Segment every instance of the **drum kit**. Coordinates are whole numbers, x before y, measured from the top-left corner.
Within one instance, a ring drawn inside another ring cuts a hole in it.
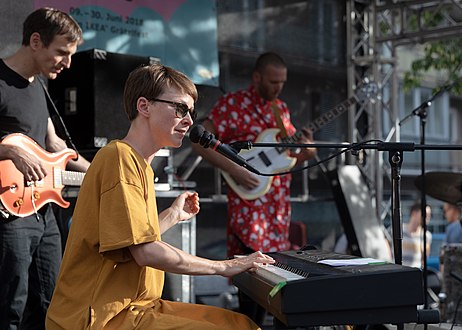
[[[443,286],[442,290],[444,299],[440,299],[440,304],[441,322],[446,322],[453,323],[454,320],[459,325],[462,321],[462,244],[449,244],[442,246],[441,250],[440,259],[442,270],[442,282]],[[462,173],[444,172],[427,172],[425,175],[425,193],[435,199],[461,207],[462,205]],[[423,176],[421,175],[415,179],[415,185],[419,190],[423,190]]]

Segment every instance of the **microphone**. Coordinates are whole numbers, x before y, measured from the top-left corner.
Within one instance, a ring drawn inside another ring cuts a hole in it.
[[[195,143],[199,143],[202,147],[207,148],[211,148],[229,159],[235,163],[258,175],[261,175],[261,173],[247,162],[245,159],[238,155],[237,151],[229,145],[223,143],[215,138],[213,134],[205,130],[202,125],[197,125],[191,129],[189,136],[191,142]]]

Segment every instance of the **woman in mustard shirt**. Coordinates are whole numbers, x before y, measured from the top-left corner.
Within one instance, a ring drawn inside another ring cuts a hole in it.
[[[164,147],[179,147],[195,116],[193,106],[197,98],[197,91],[192,81],[180,72],[161,65],[151,65],[136,69],[129,75],[124,92],[124,107],[131,124],[128,134],[121,140],[114,140],[98,152],[87,172],[79,194],[58,280],[47,316],[47,329],[244,329],[258,329],[257,325],[244,315],[216,307],[161,300],[165,271],[181,274],[196,275],[214,274],[229,277],[244,271],[252,269],[263,263],[274,263],[272,258],[257,252],[246,257],[219,261],[213,261],[188,254],[162,241],[161,234],[180,221],[188,219],[199,212],[199,199],[196,192],[183,192],[166,211],[158,213],[155,196],[153,171],[150,165],[157,151]]]

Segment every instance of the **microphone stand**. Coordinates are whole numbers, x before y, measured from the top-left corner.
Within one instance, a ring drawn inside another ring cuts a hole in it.
[[[424,295],[424,308],[428,308],[428,299],[427,295],[428,287],[428,281],[427,277],[428,273],[427,258],[427,217],[426,206],[427,208],[426,193],[426,181],[425,174],[426,170],[425,159],[425,149],[421,149],[421,154],[421,190],[420,194],[421,206],[421,225],[423,233],[423,273]],[[399,123],[400,127],[409,119],[413,116],[418,116],[420,123],[420,144],[425,146],[425,131],[427,119],[427,110],[431,105],[433,101],[444,93],[452,89],[457,82],[452,83],[452,84],[445,86],[431,96],[431,97],[416,108],[409,114],[402,119]]]
[[[391,196],[392,212],[391,220],[392,222],[395,264],[402,264],[402,219],[400,195],[401,191],[401,177],[400,173],[403,160],[403,154],[405,151],[426,150],[462,150],[462,145],[427,145],[417,144],[410,142],[382,142],[375,139],[371,145],[367,142],[350,144],[343,144],[315,143],[311,144],[291,143],[281,143],[263,142],[253,143],[249,141],[239,141],[229,144],[238,152],[242,149],[250,149],[254,147],[291,148],[320,148],[343,149],[343,151],[333,156],[302,168],[298,170],[308,169],[318,165],[349,150],[356,152],[362,149],[374,149],[380,151],[388,151],[389,155],[388,159],[391,166],[392,190]],[[295,171],[289,171],[278,173],[258,173],[263,176],[272,176],[292,173]]]
[[[402,223],[401,202],[400,198],[401,190],[401,176],[400,172],[403,161],[403,154],[405,151],[426,150],[462,150],[462,146],[448,145],[428,145],[400,142],[383,142],[375,140],[361,143],[349,144],[330,144],[326,143],[320,144],[315,143],[311,144],[289,143],[267,143],[263,142],[257,143],[253,143],[249,141],[239,141],[229,144],[238,152],[242,149],[250,149],[254,147],[291,148],[305,148],[309,147],[316,148],[320,148],[343,149],[343,151],[338,153],[333,156],[302,168],[301,170],[309,169],[322,163],[347,151],[357,152],[362,149],[374,149],[380,151],[388,151],[389,155],[388,159],[391,166],[392,190],[391,196],[393,240],[395,261],[396,264],[402,264]],[[439,313],[432,313],[435,311],[423,309],[418,317],[419,320],[428,323],[439,323]],[[267,176],[271,176],[292,173],[295,171],[287,171],[287,172],[267,174],[261,172],[260,175]],[[376,142],[372,144],[367,144],[370,142]],[[398,328],[402,329],[402,324]]]

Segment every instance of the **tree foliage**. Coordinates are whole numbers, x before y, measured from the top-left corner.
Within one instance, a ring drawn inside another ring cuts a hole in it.
[[[424,55],[423,57],[412,62],[411,69],[405,73],[404,80],[404,86],[405,90],[421,86],[421,84],[424,73],[433,70],[443,74],[444,78],[442,84],[436,88],[437,90],[454,83],[452,90],[453,93],[461,93],[462,91],[461,71],[462,67],[462,38],[455,39],[440,40],[427,43],[424,48]]]

